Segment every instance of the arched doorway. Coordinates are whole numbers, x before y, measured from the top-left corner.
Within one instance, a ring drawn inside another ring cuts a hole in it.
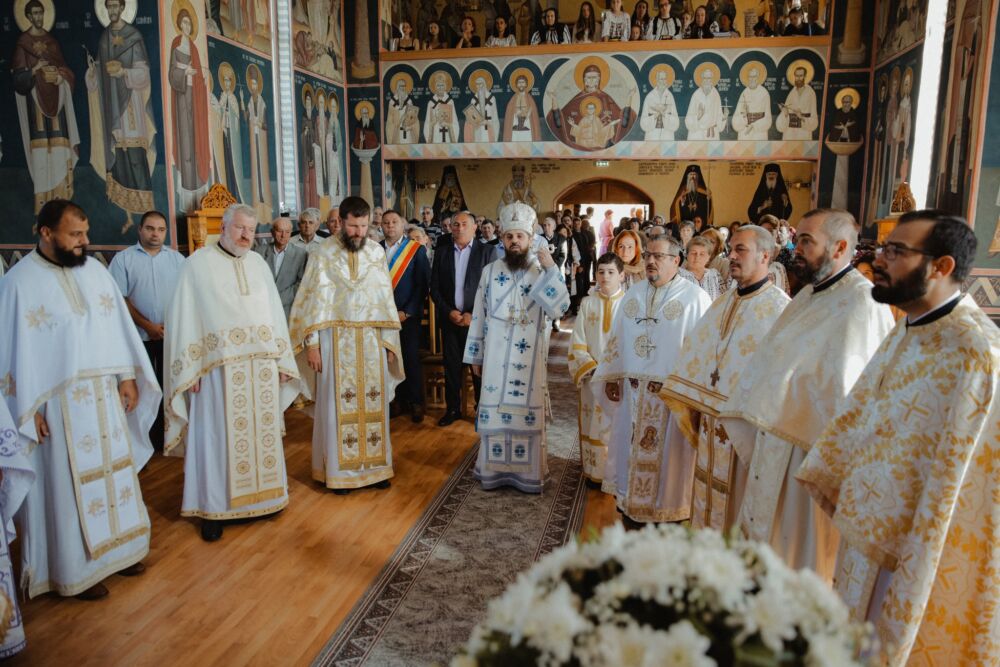
[[[553,208],[571,209],[588,204],[610,204],[644,206],[648,207],[650,218],[654,214],[652,197],[640,188],[629,182],[611,178],[602,177],[586,179],[576,182],[558,194],[553,201]]]

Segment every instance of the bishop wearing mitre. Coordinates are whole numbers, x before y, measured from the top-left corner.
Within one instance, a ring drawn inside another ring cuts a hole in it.
[[[796,476],[840,530],[842,540],[834,586],[858,619],[873,623],[881,645],[881,665],[1000,665],[1000,409],[1000,333],[980,307],[960,290],[976,258],[976,236],[965,220],[936,211],[915,211],[902,216],[874,262],[874,299],[901,308],[907,315],[886,338],[803,462]]]
[[[0,396],[17,425],[17,446],[35,478],[16,516],[21,543],[21,586],[30,598],[49,592],[91,600],[108,594],[102,580],[113,574],[140,575],[150,542],[150,522],[139,486],[138,473],[154,453],[148,435],[157,413],[161,395],[157,380],[117,285],[102,264],[86,255],[89,225],[84,210],[68,200],[49,200],[38,213],[38,247],[18,262],[0,281],[0,318],[6,328],[0,339]],[[0,514],[6,518],[17,500],[12,488],[14,471],[5,469]]]
[[[717,416],[758,345],[766,344],[768,331],[789,302],[789,297],[769,280],[768,267],[777,247],[769,231],[754,225],[747,225],[737,229],[730,242],[730,276],[736,280],[736,288],[729,290],[716,300],[684,341],[679,357],[660,394],[670,408],[682,433],[697,452],[694,480],[691,524],[696,528],[707,527],[727,532],[736,520],[747,478],[747,462],[738,459],[726,429]]]
[[[607,464],[602,488],[615,496],[618,507],[629,520],[641,523],[687,520],[690,515],[695,452],[684,439],[676,420],[658,395],[664,382],[673,370],[684,340],[711,305],[710,296],[697,285],[678,274],[681,249],[679,242],[668,236],[654,236],[648,242],[644,254],[646,280],[632,284],[615,315],[611,334],[593,379],[594,383],[604,383],[607,410],[613,414]]]
[[[542,493],[547,473],[545,413],[548,393],[547,378],[548,337],[552,321],[563,316],[569,307],[569,296],[565,281],[547,248],[539,247],[536,255],[532,251],[536,213],[524,202],[515,202],[500,209],[501,238],[506,255],[484,267],[477,290],[464,356],[464,363],[472,365],[472,372],[483,376],[477,421],[480,445],[474,473],[486,490],[508,485],[527,493]]]
[[[291,352],[284,310],[269,267],[260,254],[250,252],[258,219],[254,207],[234,203],[224,211],[220,240],[197,251],[183,265],[165,320],[166,455],[184,456],[184,485],[181,515],[202,518],[202,538],[209,542],[221,539],[224,520],[266,516],[280,511],[289,503],[283,444],[283,411],[305,390]]]
[[[723,425],[740,459],[749,463],[747,484],[737,521],[742,531],[752,539],[768,543],[793,568],[809,567],[828,580],[832,577],[838,545],[838,531],[793,476],[826,424],[894,323],[888,307],[871,300],[871,283],[849,264],[857,242],[857,227],[852,214],[838,209],[812,210],[799,223],[793,268],[806,285],[784,310],[735,382],[731,383],[729,398],[719,411]]]
[[[371,208],[361,197],[346,197],[340,204],[341,231],[312,253],[290,316],[291,338],[300,369],[315,398],[312,456],[312,477],[341,496],[361,487],[389,488],[393,471],[388,408],[398,384],[404,379],[399,336],[400,326],[384,249],[367,238]]]

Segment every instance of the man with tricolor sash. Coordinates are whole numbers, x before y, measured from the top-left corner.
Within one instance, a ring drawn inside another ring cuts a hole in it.
[[[389,405],[404,375],[400,351],[400,317],[393,296],[385,252],[378,244],[367,239],[370,205],[358,196],[343,199],[339,208],[342,230],[312,253],[290,315],[290,334],[299,367],[315,398],[312,466],[313,478],[340,495],[361,487],[387,488],[393,473],[389,427]]]
[[[397,389],[396,396],[400,410],[410,410],[414,424],[422,422],[424,415],[424,400],[422,388],[422,376],[419,349],[423,308],[429,291],[430,265],[425,249],[418,242],[407,239],[403,218],[394,209],[383,213],[381,225],[384,236],[382,245],[385,249],[393,295],[401,326],[399,336],[405,378]]]

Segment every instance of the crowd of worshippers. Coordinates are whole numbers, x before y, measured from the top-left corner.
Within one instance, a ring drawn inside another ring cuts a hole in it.
[[[607,9],[597,10],[591,1],[581,2],[576,21],[562,22],[555,7],[544,8],[537,2],[535,13],[527,3],[514,15],[497,15],[487,27],[488,35],[484,38],[477,34],[476,22],[473,17],[450,12],[446,4],[441,16],[423,17],[416,33],[411,22],[405,19],[394,26],[389,48],[393,51],[406,51],[449,48],[510,47],[521,45],[560,44],[743,37],[737,26],[737,12],[734,1],[714,0],[698,5],[689,1],[652,0],[653,12],[648,0],[637,0],[629,11],[621,0],[609,0]],[[818,15],[820,8],[803,7],[802,0],[787,0],[783,2],[761,1],[750,37],[826,35],[825,18]]]
[[[271,222],[271,241],[258,242],[256,209],[235,203],[224,212],[220,238],[185,259],[165,245],[166,219],[154,211],[142,217],[138,244],[117,254],[108,270],[88,257],[87,212],[68,200],[49,201],[37,214],[38,246],[0,279],[0,317],[11,329],[0,342],[0,455],[4,523],[14,520],[21,539],[21,585],[31,598],[49,591],[90,600],[107,596],[104,578],[142,574],[152,529],[137,477],[160,440],[167,456],[184,456],[181,516],[199,518],[204,541],[221,539],[225,522],[272,515],[289,505],[283,441],[285,410],[294,406],[313,418],[311,476],[336,495],[367,487],[387,489],[394,474],[390,426],[394,400],[418,422],[424,413],[419,350],[425,299],[429,293],[441,328],[446,406],[441,428],[461,418],[466,369],[472,379],[479,446],[474,473],[485,489],[510,486],[526,493],[543,493],[548,482],[549,352],[553,323],[576,312],[566,363],[579,393],[578,434],[582,469],[590,482],[611,495],[627,526],[678,521],[745,534],[770,545],[792,568],[810,567],[877,629],[892,664],[902,664],[916,642],[942,652],[934,664],[958,664],[957,656],[997,657],[990,635],[961,620],[974,613],[990,627],[999,600],[990,558],[968,558],[965,545],[998,543],[997,515],[1000,333],[962,287],[976,255],[976,237],[965,221],[934,210],[906,214],[872,256],[872,281],[855,268],[859,227],[850,212],[828,209],[809,211],[791,228],[776,219],[722,229],[627,218],[615,227],[608,210],[595,235],[589,224],[593,211],[543,217],[522,201],[500,207],[496,224],[463,211],[438,222],[426,207],[411,231],[396,211],[373,212],[365,200],[348,196],[327,219],[324,239],[317,210],[300,214],[296,236],[287,217]],[[771,267],[783,252],[801,285],[793,299],[775,282]],[[719,274],[713,295],[703,282],[712,270]],[[6,557],[0,582],[14,582]],[[0,530],[4,557],[11,533]]]

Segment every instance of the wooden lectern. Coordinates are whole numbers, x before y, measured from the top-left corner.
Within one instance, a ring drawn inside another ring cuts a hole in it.
[[[223,184],[215,183],[200,202],[200,208],[188,216],[188,248],[190,255],[210,242],[216,241],[221,233],[222,219],[223,213],[230,205],[239,203]]]

